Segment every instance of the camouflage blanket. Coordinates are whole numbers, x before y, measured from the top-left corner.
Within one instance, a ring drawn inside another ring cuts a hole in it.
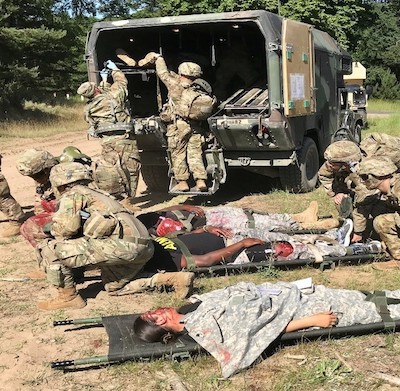
[[[274,284],[267,283],[259,285],[243,282],[223,289],[213,291],[196,297],[201,303],[195,311],[186,315],[183,321],[190,336],[212,355],[221,365],[222,375],[226,378],[240,370],[248,367],[281,335],[290,321],[307,317],[326,311],[333,311],[338,317],[338,327],[360,324],[368,324],[383,321],[375,308],[375,304],[370,301],[365,301],[366,296],[361,292],[342,289],[334,289],[319,285],[300,290],[296,284],[281,282]],[[388,308],[393,319],[400,319],[400,304],[390,304]],[[394,291],[385,291],[387,298],[400,298],[400,290]]]
[[[205,210],[207,225],[222,227],[230,229],[234,232],[249,228],[256,227],[262,230],[268,231],[296,230],[301,228],[299,224],[291,218],[289,214],[285,214],[267,213],[263,214],[240,208],[222,206],[224,207],[215,207]]]
[[[251,365],[260,355],[284,330],[292,318],[300,302],[300,292],[295,285],[286,283],[257,285],[250,283],[241,282],[236,285],[202,295],[199,297],[202,302],[195,311],[186,315],[184,319],[185,327],[188,331],[190,336],[211,354],[221,365],[222,375],[226,378],[238,371]],[[264,293],[262,292],[270,287],[278,289],[278,294]]]

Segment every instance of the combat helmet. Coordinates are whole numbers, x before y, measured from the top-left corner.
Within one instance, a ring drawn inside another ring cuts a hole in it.
[[[93,97],[95,93],[96,85],[94,82],[90,82],[89,81],[82,83],[77,90],[77,94],[81,95],[87,98],[91,98]]]
[[[73,162],[69,162],[67,163],[59,164],[53,167],[50,173],[50,181],[53,188],[57,188],[61,186],[73,183],[79,181],[83,180],[92,181],[92,175],[90,170],[81,163]]]
[[[87,155],[83,153],[76,147],[72,146],[69,146],[64,148],[63,152],[58,158],[58,159],[60,163],[73,162],[80,162],[84,164],[91,164],[91,158]]]
[[[201,76],[202,75],[202,71],[200,65],[197,64],[192,62],[184,62],[179,65],[178,70],[178,74],[181,75],[193,78],[197,78]]]
[[[210,84],[205,80],[200,78],[196,78],[192,83],[191,86],[197,89],[197,88],[207,93],[207,94],[212,95],[212,88]]]
[[[324,153],[324,157],[328,162],[335,163],[344,163],[359,162],[362,157],[361,151],[357,144],[351,141],[347,140],[341,140],[333,143],[329,145],[326,149]]]
[[[44,150],[33,149],[29,149],[17,159],[17,168],[19,172],[23,175],[28,176],[33,176],[46,169],[54,166],[58,163],[55,157],[50,153]]]
[[[398,169],[397,167],[390,158],[386,157],[378,156],[380,157],[369,157],[362,160],[360,164],[358,173],[360,176],[367,175],[371,174],[376,177],[384,177],[395,173]]]

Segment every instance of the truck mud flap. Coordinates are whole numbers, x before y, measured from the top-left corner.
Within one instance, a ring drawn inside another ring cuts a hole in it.
[[[86,328],[90,325],[94,327],[101,325],[105,327],[109,340],[109,350],[107,355],[57,361],[51,362],[51,368],[58,369],[86,365],[86,369],[96,368],[100,364],[113,364],[128,361],[148,361],[161,358],[166,359],[181,360],[197,354],[208,354],[205,350],[190,337],[186,335],[181,337],[169,344],[143,342],[136,337],[133,331],[133,323],[140,314],[132,314],[95,318],[53,321],[53,326],[72,325],[82,325]],[[380,322],[368,324],[291,332],[284,334],[274,343],[283,345],[295,343],[299,341],[303,342],[318,339],[339,338],[369,334],[380,332],[394,332],[400,330],[400,319],[396,319],[390,323]],[[82,366],[75,370],[83,370]],[[270,347],[265,353],[271,352]],[[78,326],[75,330],[82,328]]]

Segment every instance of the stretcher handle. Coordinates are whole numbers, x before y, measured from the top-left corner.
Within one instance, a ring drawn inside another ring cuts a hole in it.
[[[97,317],[95,318],[90,318],[78,319],[72,320],[74,319],[61,320],[57,320],[53,321],[53,326],[72,325],[91,324],[102,324],[102,317]]]
[[[56,361],[50,363],[51,367],[51,368],[55,369],[56,368],[63,368],[63,367],[80,365],[91,364],[109,363],[111,362],[108,356],[106,355],[104,356],[97,356],[84,358],[80,359]]]

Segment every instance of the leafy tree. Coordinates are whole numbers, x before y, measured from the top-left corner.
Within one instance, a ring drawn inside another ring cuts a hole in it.
[[[0,51],[3,55],[0,59],[0,78],[2,82],[2,87],[0,91],[0,103],[4,105],[19,105],[23,100],[42,96],[49,92],[68,91],[76,88],[77,76],[82,80],[85,72],[85,65],[83,61],[85,28],[88,27],[86,23],[77,23],[78,18],[73,19],[68,15],[63,13],[57,14],[52,12],[53,0],[28,0],[28,2],[4,0],[0,0],[0,4],[3,11],[0,17]]]
[[[400,6],[398,1],[387,1],[385,2],[375,2],[371,3],[374,15],[374,21],[371,23],[361,32],[357,47],[354,54],[355,58],[367,67],[367,83],[374,85],[374,96],[386,99],[396,99],[400,99],[399,85],[400,77]]]
[[[370,16],[370,6],[363,0],[348,0],[344,1],[340,0],[288,0],[281,6],[282,15],[294,19],[311,24],[333,36],[344,48],[352,50],[356,44],[358,36],[358,26],[362,25],[364,20]]]

